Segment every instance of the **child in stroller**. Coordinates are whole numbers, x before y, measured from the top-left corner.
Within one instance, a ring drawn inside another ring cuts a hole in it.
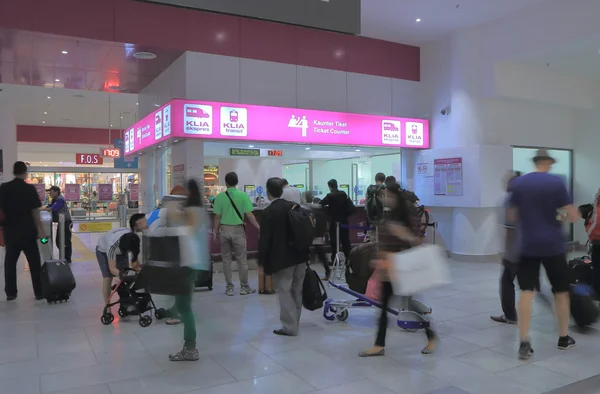
[[[131,315],[135,315],[139,316],[139,326],[146,327],[152,323],[152,316],[143,314],[149,311],[153,311],[156,318],[160,320],[166,317],[168,312],[163,308],[157,309],[150,294],[144,290],[142,272],[137,273],[132,268],[120,269],[119,281],[112,286],[108,303],[105,305],[101,321],[105,326],[110,324],[114,321],[114,316],[111,311],[112,306],[119,305],[118,313],[120,317],[125,317]],[[110,301],[116,292],[120,298],[114,302]]]

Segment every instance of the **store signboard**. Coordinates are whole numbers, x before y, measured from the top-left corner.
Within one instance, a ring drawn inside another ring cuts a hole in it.
[[[104,202],[108,202],[113,200],[113,185],[111,184],[100,184],[97,186],[98,194],[98,201]]]
[[[76,184],[66,184],[64,190],[64,197],[66,201],[73,202],[79,202],[80,200],[80,186],[82,185]]]
[[[45,185],[43,184],[33,184],[39,199],[42,203],[46,201],[46,194]]]
[[[239,141],[252,141],[331,145],[389,147],[421,149],[429,149],[429,121],[424,119],[392,117],[276,107],[182,100],[176,99],[148,115],[125,131],[124,154],[129,155],[170,138],[194,138]],[[164,111],[167,106],[171,117],[162,117],[161,129],[169,128],[172,132],[166,136],[162,133],[160,137],[155,131],[157,113]]]
[[[230,148],[230,156],[247,156],[256,157],[260,156],[260,149],[254,149],[234,148]]]
[[[78,153],[77,153],[76,156],[76,164],[81,165],[102,165],[103,163],[103,158],[101,154]]]
[[[129,200],[132,201],[138,201],[139,199],[139,184],[130,184],[130,188],[129,192],[130,192],[129,196]]]
[[[114,163],[113,168],[126,169],[138,169],[138,157],[134,156],[130,157],[124,157],[124,139],[115,139],[113,142],[115,149],[120,149],[120,156],[114,158]]]

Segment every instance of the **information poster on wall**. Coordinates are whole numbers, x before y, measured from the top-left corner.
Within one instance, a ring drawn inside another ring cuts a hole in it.
[[[130,191],[129,189],[130,194],[129,197],[130,201],[139,201],[139,184],[130,184]]]
[[[66,200],[66,201],[73,202],[79,202],[80,200],[80,185],[78,184],[66,184],[64,190],[64,196]]]
[[[434,159],[434,195],[453,196],[463,196],[463,177],[462,158],[443,158],[443,159]]]
[[[171,174],[172,178],[172,182],[171,184],[173,188],[176,186],[184,186],[185,182],[185,165],[183,164],[172,165],[172,170]]]
[[[100,184],[97,186],[98,194],[98,201],[103,202],[108,202],[113,200],[113,185],[111,184]]]
[[[45,185],[43,184],[33,184],[33,185],[36,190],[39,199],[43,204],[46,200],[46,194]]]

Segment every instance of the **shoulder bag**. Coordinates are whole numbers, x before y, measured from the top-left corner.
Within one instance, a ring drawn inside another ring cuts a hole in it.
[[[227,190],[225,193],[229,200],[237,215],[242,222],[242,226],[244,229],[245,231],[245,223],[244,219],[233,200],[230,194],[229,194]]]

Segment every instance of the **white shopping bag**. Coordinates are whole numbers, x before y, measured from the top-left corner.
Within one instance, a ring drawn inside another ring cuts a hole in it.
[[[442,248],[435,245],[421,245],[392,255],[390,271],[394,294],[408,296],[416,294],[432,288],[451,283],[450,274],[447,262],[447,257]]]

